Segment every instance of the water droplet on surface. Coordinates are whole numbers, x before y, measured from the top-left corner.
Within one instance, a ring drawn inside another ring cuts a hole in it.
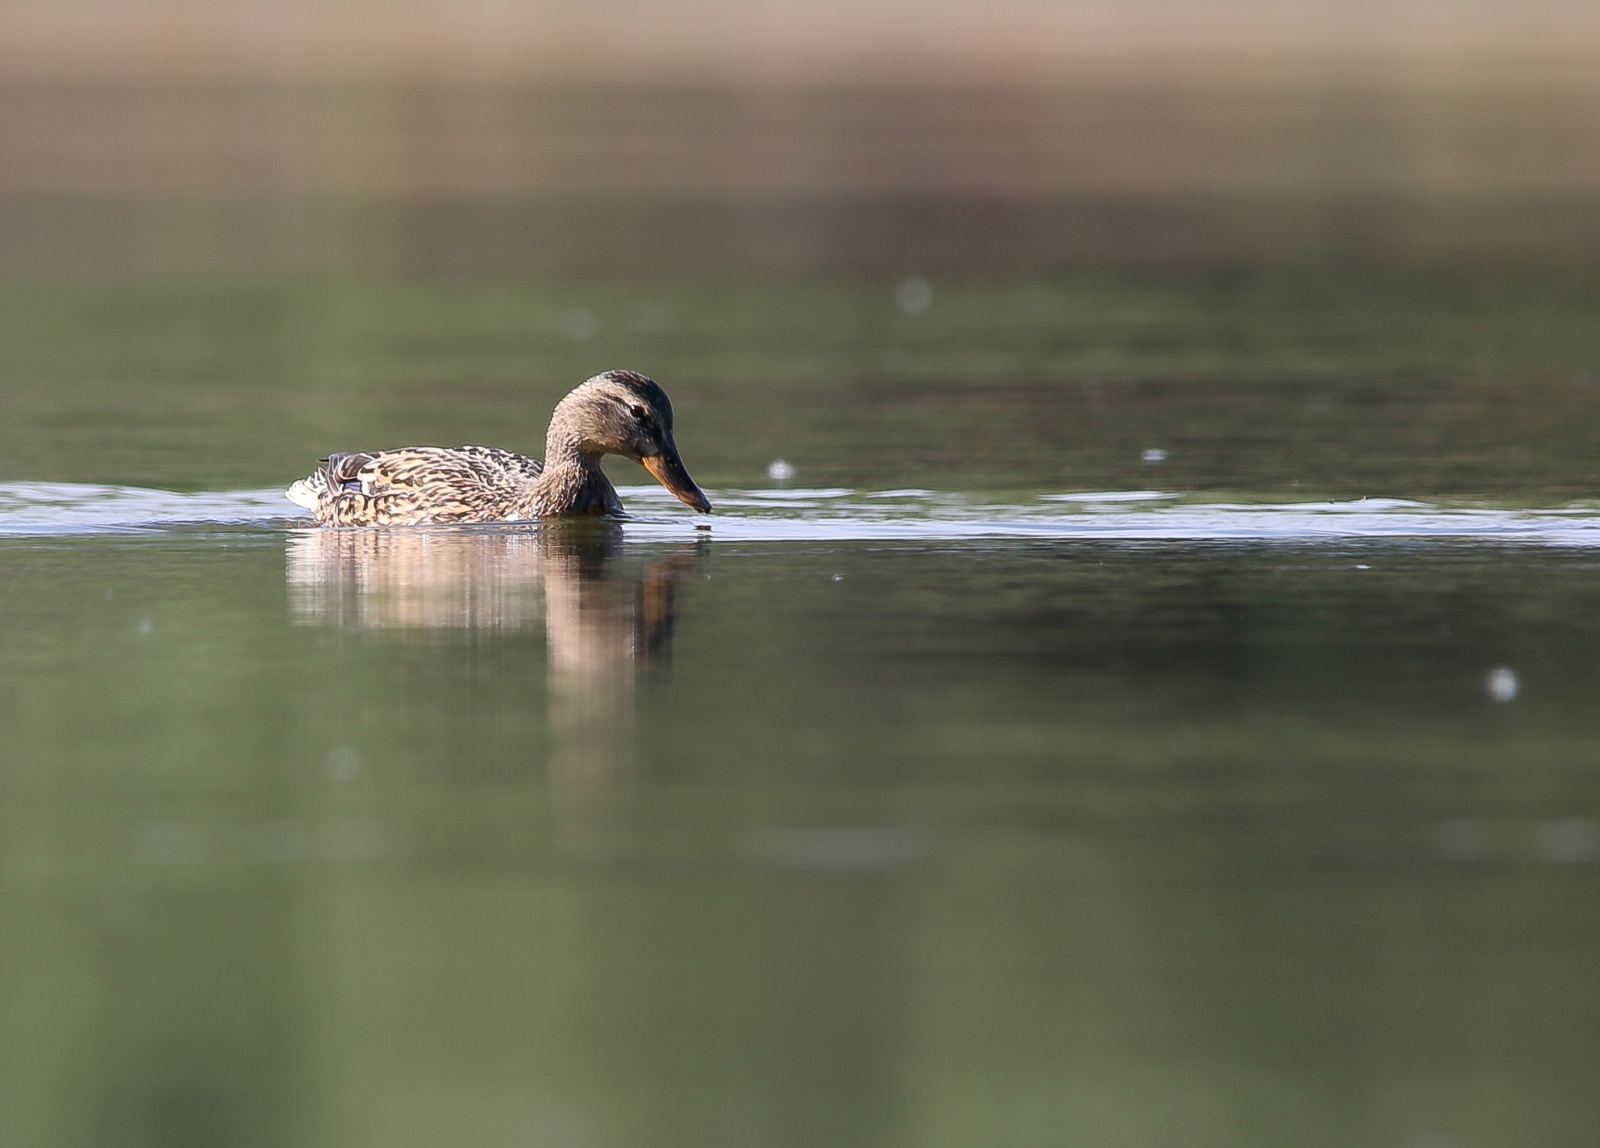
[[[569,337],[582,342],[592,337],[598,332],[599,324],[597,316],[590,310],[579,308],[567,312],[562,321],[562,328]]]
[[[1534,852],[1540,861],[1550,864],[1580,864],[1593,862],[1600,853],[1600,832],[1593,821],[1580,818],[1561,818],[1543,822],[1535,829]]]
[[[1520,692],[1520,680],[1515,671],[1507,667],[1496,667],[1489,672],[1485,680],[1485,690],[1490,699],[1497,703],[1505,704],[1515,700]]]
[[[361,756],[353,747],[341,746],[329,752],[324,761],[324,769],[332,780],[343,783],[351,782],[359,774],[361,767]]]
[[[1157,448],[1151,448],[1143,451],[1141,457],[1143,462],[1147,464],[1159,464],[1165,462],[1168,457],[1168,453],[1165,449]]]
[[[768,478],[776,482],[785,482],[793,479],[797,472],[796,467],[785,459],[778,459],[770,463],[767,469]]]
[[[901,281],[896,292],[896,300],[901,310],[908,315],[919,315],[925,313],[931,306],[933,299],[932,287],[924,279],[913,277]]]

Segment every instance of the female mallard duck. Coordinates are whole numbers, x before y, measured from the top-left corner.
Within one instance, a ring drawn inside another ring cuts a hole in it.
[[[285,493],[289,500],[310,510],[320,525],[349,526],[501,522],[556,516],[622,514],[622,504],[599,463],[603,454],[620,454],[640,462],[667,490],[698,511],[710,512],[711,504],[684,468],[673,438],[673,411],[667,395],[655,381],[632,371],[614,370],[591,377],[567,395],[556,407],[547,433],[545,462],[498,449],[468,446],[456,448],[424,447],[330,455],[316,472],[294,483]]]

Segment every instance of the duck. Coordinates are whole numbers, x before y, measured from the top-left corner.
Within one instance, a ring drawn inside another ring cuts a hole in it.
[[[548,430],[543,462],[504,449],[474,446],[448,448],[427,446],[329,454],[312,474],[293,483],[284,493],[288,500],[310,511],[319,526],[348,527],[511,522],[560,517],[623,516],[619,495],[599,464],[605,454],[618,454],[639,462],[666,489],[697,512],[710,513],[712,504],[686,470],[674,440],[672,404],[663,388],[651,378],[630,370],[607,370],[584,381],[556,404]]]

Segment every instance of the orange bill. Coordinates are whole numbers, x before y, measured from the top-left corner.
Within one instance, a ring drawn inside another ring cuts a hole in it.
[[[708,513],[712,508],[708,498],[689,475],[675,449],[670,447],[660,455],[641,458],[640,462],[662,485],[684,503],[703,513]]]

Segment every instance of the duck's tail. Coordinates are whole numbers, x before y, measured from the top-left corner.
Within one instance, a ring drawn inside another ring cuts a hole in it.
[[[310,475],[291,484],[285,492],[285,497],[291,502],[313,512],[316,511],[322,499],[329,491],[328,475],[325,470],[320,469]]]

